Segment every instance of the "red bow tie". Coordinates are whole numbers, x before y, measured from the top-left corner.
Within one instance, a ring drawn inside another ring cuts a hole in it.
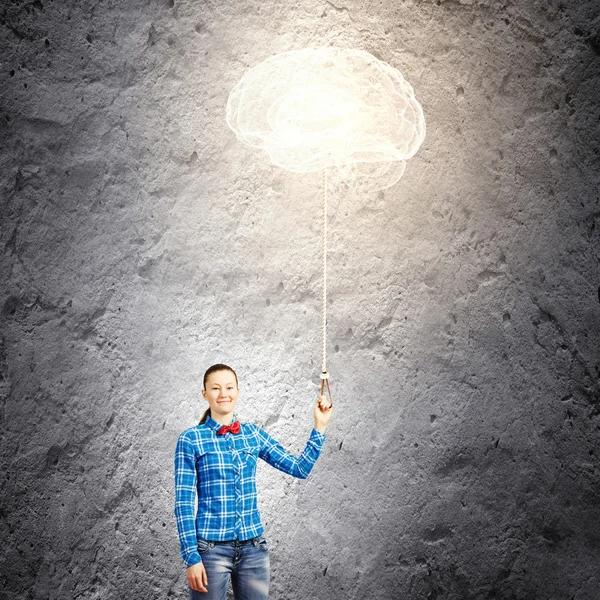
[[[222,435],[227,433],[230,432],[233,434],[237,434],[239,433],[241,428],[240,426],[240,422],[237,420],[228,425],[223,425],[218,431],[218,435]]]

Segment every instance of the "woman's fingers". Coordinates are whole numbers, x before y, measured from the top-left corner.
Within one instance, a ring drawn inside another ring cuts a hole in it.
[[[190,587],[195,590],[198,591],[202,592],[206,592],[208,591],[204,585],[203,584],[201,579],[199,578],[194,578],[190,583]]]
[[[202,563],[201,575],[200,573],[199,584],[201,589],[199,591],[207,592],[208,591],[206,586],[208,585],[207,575],[206,570],[203,564]]]
[[[327,410],[331,407],[331,403],[324,394],[318,397],[318,404],[322,411],[323,410]]]
[[[206,574],[204,572],[204,577],[200,578],[200,577],[195,580],[195,585],[194,589],[201,592],[206,592],[208,591],[206,587],[207,586],[207,582],[203,582],[203,578],[204,580],[206,578]]]

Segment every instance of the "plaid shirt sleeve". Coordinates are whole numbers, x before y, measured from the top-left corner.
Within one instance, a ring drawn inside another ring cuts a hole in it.
[[[183,433],[179,436],[176,447],[174,463],[175,485],[175,505],[174,512],[176,519],[182,557],[187,568],[202,561],[198,548],[195,518],[195,503],[197,491],[197,475],[195,461],[196,460],[194,446]]]
[[[261,445],[259,456],[269,464],[278,469],[288,474],[301,479],[306,479],[310,473],[315,463],[321,452],[326,436],[322,433],[313,428],[308,441],[302,453],[298,457],[289,453],[273,438],[265,431],[259,428],[258,429]]]

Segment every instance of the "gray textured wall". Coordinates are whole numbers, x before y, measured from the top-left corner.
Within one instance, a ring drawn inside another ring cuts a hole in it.
[[[199,394],[203,369],[220,360],[235,366],[241,379],[240,416],[259,423],[293,452],[300,451],[310,431],[320,363],[319,176],[285,173],[237,141],[225,122],[226,95],[247,68],[277,52],[312,45],[335,45],[365,49],[403,71],[425,109],[429,135],[399,183],[379,196],[363,197],[332,181],[329,211],[330,374],[336,403],[324,451],[308,481],[293,480],[263,464],[259,467],[260,507],[272,549],[272,599],[598,600],[600,543],[599,232],[600,7],[597,2],[479,0],[327,1],[111,1],[5,0],[0,10],[1,264],[0,412],[2,426],[0,596],[9,599],[137,599],[186,598],[186,585],[173,516],[172,455],[178,432],[196,423],[205,406]]]

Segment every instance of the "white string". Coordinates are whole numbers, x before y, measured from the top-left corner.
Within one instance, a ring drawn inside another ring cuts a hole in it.
[[[326,303],[327,299],[326,294],[326,262],[327,248],[326,244],[327,240],[327,180],[326,169],[323,169],[323,191],[322,195],[323,205],[322,247],[322,374],[327,374],[326,365]]]

